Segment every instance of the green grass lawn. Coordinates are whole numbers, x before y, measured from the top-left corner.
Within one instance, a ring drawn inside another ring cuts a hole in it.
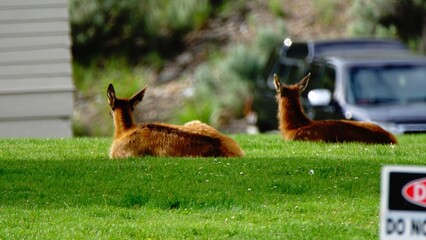
[[[185,239],[189,238],[214,239],[232,238],[237,239],[377,239],[379,231],[380,172],[382,165],[426,165],[426,135],[410,135],[398,136],[400,144],[396,146],[379,146],[356,144],[333,144],[298,142],[285,142],[277,135],[261,135],[255,136],[239,135],[234,137],[246,152],[246,158],[160,158],[150,157],[121,160],[108,160],[108,150],[112,139],[100,138],[57,139],[0,139],[0,239]]]

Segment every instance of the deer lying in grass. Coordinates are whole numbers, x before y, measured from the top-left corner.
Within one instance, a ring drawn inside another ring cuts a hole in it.
[[[396,137],[375,124],[367,122],[359,122],[347,120],[333,120],[313,121],[308,118],[303,111],[300,99],[300,94],[306,87],[309,81],[310,73],[299,82],[289,86],[281,84],[276,74],[274,74],[274,83],[277,93],[276,97],[278,104],[278,108],[279,128],[285,140],[319,141],[330,142],[360,142],[372,144],[397,144]]]
[[[159,156],[170,156],[175,157],[192,156],[209,157],[207,156],[226,157],[239,157],[244,155],[244,153],[237,143],[229,137],[222,134],[212,127],[198,121],[193,121],[181,126],[162,123],[149,123],[137,125],[135,124],[132,116],[134,108],[143,99],[146,89],[146,87],[129,99],[121,99],[116,97],[114,88],[111,83],[107,90],[107,96],[112,112],[115,127],[114,140],[110,149],[110,158],[122,158],[148,155]]]

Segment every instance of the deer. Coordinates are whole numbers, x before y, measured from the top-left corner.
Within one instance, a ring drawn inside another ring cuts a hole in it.
[[[119,158],[140,157],[149,155],[153,156],[172,157],[240,157],[244,156],[244,152],[235,140],[221,133],[214,128],[197,120],[189,122],[183,125],[176,125],[164,123],[148,123],[136,124],[133,118],[133,114],[135,107],[143,100],[147,86],[129,98],[117,98],[113,85],[109,84],[107,91],[108,102],[111,108],[111,113],[114,125],[114,136],[109,155],[110,159]]]
[[[300,99],[300,95],[308,85],[311,74],[309,73],[296,84],[289,85],[281,84],[277,74],[273,75],[276,94],[276,100],[278,104],[278,111],[279,129],[282,135],[285,140],[317,141],[333,143],[348,142],[359,142],[369,144],[397,144],[397,140],[395,136],[374,123],[368,122],[363,122],[348,120],[312,120],[307,117],[303,110]]]

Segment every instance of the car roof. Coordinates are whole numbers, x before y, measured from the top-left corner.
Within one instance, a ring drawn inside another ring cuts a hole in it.
[[[396,55],[384,55],[376,54],[372,53],[372,54],[344,56],[333,56],[325,57],[324,60],[331,62],[339,62],[343,64],[349,65],[364,64],[378,64],[382,65],[389,64],[405,64],[426,65],[426,56],[410,55],[406,54]]]
[[[296,42],[291,44],[288,48],[287,57],[291,58],[304,59],[311,62],[314,59],[329,56],[342,56],[352,54],[356,54],[373,51],[382,54],[409,54],[409,51],[407,47],[399,41],[391,39],[382,39],[362,38],[357,39],[345,39],[323,40],[309,40],[305,42]]]
[[[371,39],[366,38],[362,39],[347,39],[325,40],[316,40],[306,41],[313,54],[317,56],[324,54],[328,54],[333,52],[337,52],[341,50],[345,51],[346,50],[351,50],[356,51],[366,49],[376,49],[399,50],[403,50],[407,51],[408,50],[406,46],[400,42],[396,40],[390,39]]]

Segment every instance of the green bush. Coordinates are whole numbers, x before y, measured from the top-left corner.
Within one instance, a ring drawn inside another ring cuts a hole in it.
[[[123,58],[109,58],[96,61],[91,61],[88,66],[80,64],[79,62],[74,62],[73,67],[73,77],[75,85],[82,95],[86,97],[99,95],[103,95],[110,83],[114,84],[116,86],[127,86],[119,91],[124,96],[129,96],[131,95],[145,85],[147,81],[144,77],[148,70],[141,66],[132,66]]]
[[[394,30],[386,28],[377,23],[382,13],[382,12],[377,9],[387,9],[383,2],[389,3],[389,1],[377,0],[370,1],[362,0],[354,0],[353,4],[350,10],[350,12],[354,20],[349,24],[348,29],[348,34],[352,36],[361,37],[372,37],[393,38],[397,36]]]
[[[261,76],[262,70],[268,53],[277,46],[282,36],[269,29],[260,32],[252,43],[247,45],[239,44],[230,46],[224,53],[212,54],[210,60],[206,63],[200,66],[195,70],[194,95],[188,98],[184,108],[179,110],[176,116],[176,122],[181,123],[194,119],[199,119],[220,128],[226,125],[230,119],[239,118],[243,116],[243,109],[245,101],[250,97],[253,96],[254,84]]]
[[[153,51],[165,55],[169,54],[181,46],[181,36],[185,33],[193,29],[197,29],[203,25],[211,14],[211,3],[207,0],[183,0],[179,1],[165,0],[150,0],[146,1],[128,0],[124,1],[108,0],[96,0],[92,1],[82,0],[70,0],[69,6],[72,31],[73,49],[74,56],[78,58],[90,57],[94,54],[118,52],[132,58],[138,58],[141,54]]]
[[[354,19],[348,28],[349,35],[356,36],[392,37],[401,39],[412,49],[416,51],[422,51],[426,53],[425,23],[426,9],[426,2],[423,0],[407,0],[403,1],[395,0],[355,0],[351,10],[353,19]]]
[[[268,2],[268,7],[271,12],[275,14],[274,15],[278,17],[282,17],[284,16],[284,12],[283,8],[282,1],[278,0],[271,0],[269,1]]]
[[[337,10],[338,12],[338,5],[339,1],[337,0],[316,0],[315,2],[314,0],[314,5],[318,14],[319,14],[319,18],[318,20],[322,22],[325,25],[329,25],[333,23],[334,20],[335,22],[335,15]]]

